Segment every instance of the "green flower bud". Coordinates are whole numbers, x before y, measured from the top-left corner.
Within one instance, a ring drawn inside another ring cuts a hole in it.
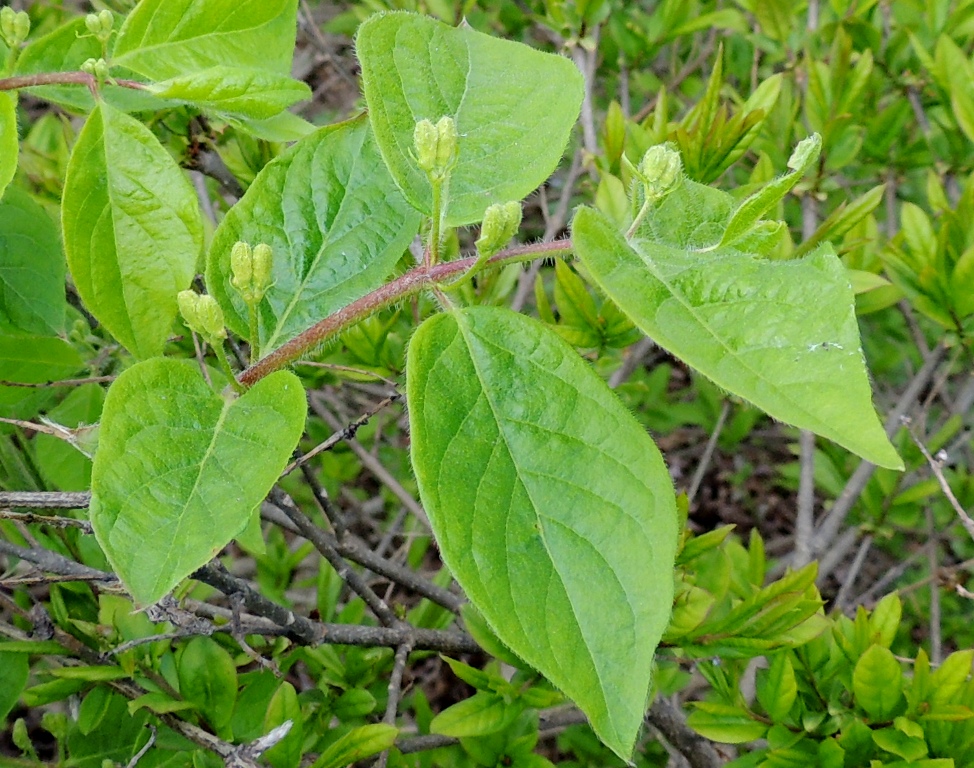
[[[442,179],[452,169],[456,162],[458,137],[455,121],[452,117],[444,116],[434,125],[428,118],[417,122],[414,131],[415,158],[418,166],[430,176]]]
[[[417,163],[421,170],[430,173],[435,169],[437,152],[438,136],[438,130],[430,120],[424,119],[417,122],[414,131],[414,145]]]
[[[0,11],[0,34],[9,47],[17,47],[28,37],[31,25],[29,15],[23,11],[17,12],[5,5]]]
[[[678,152],[666,145],[656,145],[647,150],[641,162],[638,170],[648,199],[658,199],[663,197],[675,188],[681,178],[682,172],[682,161]]]
[[[516,234],[521,222],[522,212],[521,205],[515,201],[502,204],[495,204],[488,207],[485,213],[480,236],[475,244],[479,254],[489,257],[501,250],[512,238]]]
[[[103,44],[107,42],[111,35],[114,22],[114,18],[111,11],[105,9],[96,14],[94,13],[86,15],[85,20],[85,25],[89,33],[95,37]]]
[[[217,346],[226,336],[225,323],[222,310],[212,296],[196,294],[193,290],[185,290],[177,293],[177,303],[181,314],[187,326],[206,340],[213,346]]]
[[[95,77],[99,82],[103,82],[109,78],[109,67],[105,59],[101,58],[98,59],[90,58],[81,64],[81,70]]]
[[[273,251],[269,245],[261,243],[252,249],[248,243],[238,241],[232,248],[230,257],[231,267],[231,285],[238,290],[246,303],[252,306],[260,302],[271,284],[273,260]]]
[[[438,121],[436,128],[438,135],[436,154],[436,165],[444,172],[451,170],[455,164],[456,160],[458,141],[458,135],[455,121],[452,117],[444,116]]]

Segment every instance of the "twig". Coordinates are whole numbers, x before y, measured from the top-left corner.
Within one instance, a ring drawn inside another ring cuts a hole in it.
[[[19,513],[6,509],[0,508],[0,519],[8,519],[27,524],[37,523],[57,528],[67,528],[72,527],[80,529],[84,534],[93,534],[92,526],[88,521],[53,515],[41,515],[33,513]]]
[[[656,346],[652,339],[645,337],[632,344],[622,363],[611,375],[608,382],[609,387],[615,389],[627,380],[644,361],[646,357]]]
[[[942,622],[939,578],[932,578],[930,585],[929,631],[930,637],[930,660],[932,665],[939,665],[942,660]],[[927,552],[928,566],[931,577],[939,573],[938,552],[939,547],[932,507],[928,504],[925,509],[928,540],[926,548]]]
[[[866,486],[876,467],[868,461],[862,461],[854,472],[837,498],[830,511],[817,527],[812,542],[812,556],[819,556],[831,546],[846,518]],[[945,352],[943,344],[937,344],[925,360],[923,365],[913,378],[887,417],[885,425],[887,435],[892,436],[899,429],[901,417],[907,413],[931,379]]]
[[[954,494],[942,471],[943,464],[946,459],[944,452],[940,452],[935,459],[930,453],[926,447],[911,430],[908,430],[911,438],[927,461],[945,496],[960,519],[966,531],[974,540],[974,520],[964,509]]]
[[[408,641],[396,649],[393,668],[388,686],[388,695],[386,708],[382,722],[391,726],[395,726],[398,707],[402,692],[402,680],[411,647]],[[388,762],[389,750],[383,750],[375,764],[379,768],[385,768]]]
[[[845,612],[845,606],[860,571],[873,542],[873,536],[870,534],[863,538],[859,548],[847,574],[835,598],[835,603],[836,609],[840,612]]]
[[[658,695],[647,715],[648,720],[664,737],[670,744],[686,757],[692,768],[718,768],[724,764],[711,743],[688,727],[682,713],[671,701]]]
[[[814,483],[815,437],[811,431],[802,429],[799,436],[800,454],[800,473],[797,500],[793,562],[795,568],[805,567],[812,559],[812,539],[814,531]]]
[[[348,445],[364,466],[398,498],[429,531],[430,523],[425,511],[416,500],[382,464],[377,458],[367,451],[355,439],[346,441]],[[322,402],[327,397],[319,393],[311,393],[310,402],[312,410],[332,428],[337,430],[342,428],[342,422],[327,409]]]
[[[113,574],[98,570],[75,562],[53,551],[37,546],[27,548],[18,546],[0,539],[0,553],[21,559],[34,564],[46,572],[72,577],[83,577],[90,580],[108,583],[113,583],[118,581],[117,577]]]
[[[709,438],[694,474],[687,494],[688,498],[688,504],[692,505],[701,484],[712,459],[721,432],[729,415],[730,407],[729,401],[725,400],[714,428]]]
[[[81,386],[88,384],[99,383],[108,383],[113,381],[117,377],[111,374],[106,376],[100,376],[81,378],[29,383],[3,380],[0,380],[0,386],[10,387],[31,388],[66,387]]]
[[[91,496],[90,492],[42,492],[0,491],[0,506],[8,508],[63,509],[86,509],[89,505]]]
[[[141,759],[155,743],[157,734],[157,731],[155,727],[150,725],[149,728],[150,732],[150,736],[146,743],[132,758],[127,764],[125,768],[135,768]]]

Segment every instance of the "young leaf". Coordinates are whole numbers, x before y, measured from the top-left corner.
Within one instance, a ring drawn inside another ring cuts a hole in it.
[[[871,645],[857,662],[853,674],[853,690],[857,703],[873,721],[883,721],[891,719],[898,709],[903,698],[902,687],[903,674],[899,663],[888,649],[878,645]]]
[[[708,702],[694,702],[695,709],[687,719],[687,724],[696,731],[706,738],[723,743],[743,743],[760,738],[769,730],[767,725],[750,717],[745,711],[733,706]]]
[[[542,324],[498,308],[473,307],[432,317],[419,328],[410,343],[407,361],[412,456],[421,495],[446,564],[502,642],[566,693],[585,711],[597,734],[616,753],[628,760],[643,716],[655,649],[671,611],[677,518],[672,486],[658,450],[640,425],[570,347]]]
[[[471,697],[449,707],[434,717],[429,727],[432,733],[460,738],[487,735],[505,729],[523,712],[523,705],[519,702],[509,703],[499,694],[478,691]]]
[[[102,103],[91,113],[77,140],[68,165],[62,203],[62,223],[67,262],[79,295],[93,315],[136,357],[142,359],[161,354],[177,312],[176,294],[189,287],[204,240],[196,193],[173,159],[144,124]]]
[[[357,727],[341,736],[322,752],[310,768],[338,768],[355,763],[392,747],[399,732],[394,726],[382,723]]]
[[[223,112],[256,119],[268,119],[295,103],[310,98],[311,92],[307,85],[288,76],[256,68],[218,66],[174,77],[148,87],[149,91],[163,98],[190,104],[206,110]]]
[[[42,207],[31,199],[27,193],[17,187],[9,187],[0,203],[0,327],[7,326],[19,331],[53,336],[63,331],[66,305],[64,282],[65,262],[61,249],[57,227]],[[1,159],[4,150],[0,148]]]
[[[142,0],[126,19],[118,35],[113,54],[113,64],[126,67],[155,80],[163,80],[204,70],[218,66],[259,68],[285,75],[289,74],[295,41],[298,0],[266,0],[242,3],[237,0]]]
[[[291,727],[286,736],[264,755],[264,760],[276,768],[297,768],[301,761],[304,730],[302,712],[296,691],[290,683],[283,682],[269,702],[264,720],[264,731],[269,732],[290,719]]]
[[[580,109],[584,84],[578,69],[565,58],[533,50],[523,44],[492,38],[465,26],[456,29],[430,18],[408,13],[374,14],[358,29],[357,52],[362,68],[363,88],[373,129],[384,159],[409,202],[428,216],[432,211],[432,189],[426,174],[420,170],[412,154],[416,123],[426,118],[435,123],[445,115],[454,118],[459,135],[457,163],[450,175],[445,225],[460,226],[480,221],[488,205],[522,199],[546,179],[558,164]]]
[[[244,529],[254,508],[265,496],[284,467],[303,430],[306,403],[300,382],[291,372],[274,372],[236,400],[212,393],[191,361],[161,359],[144,362],[125,371],[111,386],[104,407],[99,446],[94,459],[90,516],[97,540],[139,607],[155,603]]]
[[[759,702],[771,718],[776,722],[781,722],[786,719],[796,698],[798,690],[793,666],[787,652],[780,652],[772,657],[770,669],[758,671],[756,691]]]
[[[231,655],[210,637],[198,636],[190,640],[179,655],[176,668],[178,674],[180,695],[199,709],[215,730],[221,730],[230,722],[237,693],[237,676],[235,666]]]
[[[58,338],[8,334],[0,334],[0,369],[5,380],[26,383],[39,383],[56,380],[77,373],[83,366],[82,359],[75,349],[62,339]]]
[[[272,284],[259,306],[261,349],[270,351],[326,316],[375,288],[388,276],[419,228],[419,215],[404,201],[384,167],[364,116],[353,120],[321,129],[295,145],[263,168],[240,202],[229,211],[214,235],[208,256],[207,285],[224,310],[229,328],[249,339],[248,308],[239,293],[231,286],[230,253],[236,241],[270,244],[273,252]]]
[[[2,195],[7,186],[13,178],[17,169],[19,146],[19,139],[17,127],[16,98],[12,95],[3,91],[0,95],[0,195]]]
[[[825,436],[880,466],[902,469],[903,465],[884,432],[871,403],[871,393],[860,346],[852,295],[842,264],[830,250],[821,249],[800,261],[767,262],[728,248],[701,253],[639,238],[630,245],[602,214],[588,208],[580,208],[573,223],[573,239],[576,251],[597,283],[654,341],[729,391],[747,399],[777,419]]]
[[[27,683],[29,671],[29,657],[25,654],[0,652],[0,724],[4,723],[7,716],[16,704]]]

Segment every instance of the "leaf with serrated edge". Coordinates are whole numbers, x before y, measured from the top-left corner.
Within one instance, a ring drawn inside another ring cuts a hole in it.
[[[102,418],[99,446],[94,459],[90,516],[98,542],[137,604],[143,607],[159,600],[180,581],[208,561],[246,526],[251,514],[277,480],[303,430],[306,405],[302,384],[291,372],[279,371],[265,378],[238,398],[219,396],[207,386],[193,362],[157,358],[137,365],[123,372],[108,391]]]
[[[405,202],[385,169],[364,117],[322,129],[294,145],[262,170],[241,200],[230,210],[218,228],[211,243],[206,277],[208,289],[222,305],[229,328],[249,339],[248,309],[237,291],[230,284],[230,253],[235,241],[270,244],[274,253],[272,283],[259,307],[261,348],[267,352],[378,286],[386,279],[418,230],[420,216]]]
[[[842,264],[827,246],[799,261],[769,262],[729,248],[697,252],[646,240],[627,241],[603,215],[589,208],[580,208],[573,223],[573,244],[593,279],[654,341],[729,391],[757,405],[775,418],[827,437],[877,465],[902,470],[903,464],[884,432],[874,410],[856,322],[852,292]]]
[[[112,60],[113,64],[127,67],[155,80],[161,80],[218,66],[254,67],[285,74],[290,72],[296,34],[297,0],[142,0],[126,19],[119,33]]]
[[[645,711],[654,650],[667,624],[672,602],[677,517],[672,486],[661,456],[649,436],[585,362],[551,330],[523,316],[499,308],[474,307],[433,316],[418,329],[410,343],[406,364],[413,462],[422,498],[446,564],[500,640],[567,694],[585,712],[599,737],[620,756],[628,760]]]
[[[510,41],[493,38],[464,25],[457,29],[422,15],[398,12],[372,15],[359,29],[356,43],[369,115],[382,155],[410,203],[429,216],[432,209],[432,186],[413,158],[413,135],[417,121],[453,117],[459,134],[457,164],[450,176],[445,225],[460,226],[480,221],[488,205],[521,199],[547,179],[559,162],[580,109],[583,93],[583,77],[569,60]]]
[[[142,359],[161,354],[177,313],[176,294],[190,285],[204,240],[197,196],[180,168],[145,125],[103,103],[91,113],[75,144],[68,165],[62,202],[62,222],[66,259],[79,295],[93,315],[135,356]]]

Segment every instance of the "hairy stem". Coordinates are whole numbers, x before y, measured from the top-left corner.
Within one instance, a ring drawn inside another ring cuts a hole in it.
[[[419,266],[332,314],[275,350],[247,369],[240,375],[239,382],[248,388],[271,373],[283,368],[318,346],[336,337],[354,325],[379,311],[472,269],[479,259],[473,256],[430,266]],[[570,239],[545,243],[519,246],[502,251],[483,264],[483,268],[497,267],[544,257],[555,257],[569,255],[574,250]]]

